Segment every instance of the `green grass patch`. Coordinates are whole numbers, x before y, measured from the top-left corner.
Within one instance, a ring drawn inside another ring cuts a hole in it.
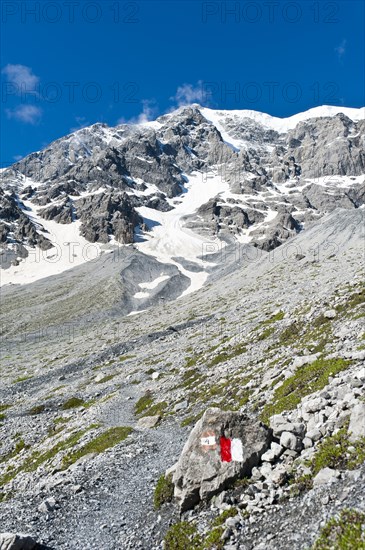
[[[111,380],[118,375],[116,374],[110,374],[105,376],[100,380],[99,380],[95,383],[100,384],[101,384]]]
[[[159,509],[165,503],[171,502],[173,500],[174,490],[174,486],[172,482],[172,474],[167,476],[161,475],[156,485],[154,493],[154,505],[155,509]]]
[[[338,304],[335,308],[337,312],[345,314],[351,314],[356,307],[365,303],[365,285],[363,288],[349,296],[346,301],[342,304]]]
[[[189,522],[183,521],[175,524],[170,527],[165,536],[164,542],[165,546],[164,545],[165,550],[201,550],[201,537],[199,534],[195,525]]]
[[[310,474],[300,475],[294,475],[289,481],[291,487],[290,492],[290,496],[296,497],[309,490],[313,489],[313,476],[311,472]]]
[[[227,519],[233,517],[237,516],[238,512],[237,508],[233,507],[231,508],[223,511],[220,515],[216,517],[212,524],[212,527],[217,527],[223,525]]]
[[[185,418],[181,423],[181,427],[184,427],[189,426],[196,423],[203,415],[204,411],[202,411],[195,415],[191,415]]]
[[[365,437],[360,438],[354,442],[350,442],[347,429],[347,425],[332,436],[327,437],[319,446],[317,453],[314,456],[311,464],[313,475],[315,475],[323,468],[328,467],[333,469],[346,470],[350,470],[358,468],[361,464],[365,462]]]
[[[55,425],[62,424],[66,423],[70,421],[70,418],[66,418],[61,416],[62,417],[59,417],[55,418],[53,422],[54,422]]]
[[[352,509],[343,509],[338,516],[330,519],[322,529],[318,538],[310,550],[365,550],[365,514],[359,511]]]
[[[150,408],[153,404],[154,399],[151,393],[152,392],[147,391],[145,395],[140,398],[136,403],[134,407],[135,414],[137,415],[141,415],[146,409]]]
[[[275,331],[274,327],[271,327],[271,326],[267,328],[255,339],[258,341],[262,341],[270,337]]]
[[[283,311],[279,311],[276,315],[274,315],[268,319],[262,322],[262,325],[268,325],[279,321],[283,319],[285,314],[284,313]]]
[[[182,383],[182,387],[187,388],[195,387],[196,385],[204,380],[204,377],[203,377],[198,369],[190,368],[184,372],[182,377],[183,381]]]
[[[247,348],[245,344],[240,344],[231,348],[225,349],[217,355],[213,357],[213,359],[209,362],[207,364],[208,367],[212,367],[217,365],[223,362],[225,362],[238,356],[246,352]]]
[[[135,355],[123,355],[121,356],[120,356],[118,360],[120,361],[118,362],[123,362],[134,358],[137,356]]]
[[[68,410],[74,408],[80,407],[85,405],[85,403],[83,399],[76,397],[72,397],[69,399],[64,403],[63,402],[62,409],[64,410]]]
[[[21,376],[17,378],[13,381],[13,384],[19,383],[30,379],[32,378],[32,375],[23,375],[25,376]]]
[[[10,408],[13,405],[7,404],[0,404],[0,412],[2,412]]]
[[[279,345],[282,345],[287,346],[296,343],[300,335],[301,331],[301,329],[299,323],[294,322],[283,330],[279,337],[278,341]]]
[[[265,406],[261,415],[263,422],[267,423],[270,417],[275,414],[279,414],[286,410],[294,410],[303,397],[322,389],[327,385],[329,377],[335,375],[349,367],[352,363],[352,360],[336,359],[327,359],[319,358],[311,364],[300,367],[290,378],[286,379],[280,387],[275,390],[273,401]]]
[[[25,459],[23,463],[18,467],[10,467],[4,474],[0,476],[0,486],[4,485],[13,479],[16,475],[22,471],[27,472],[35,471],[39,466],[45,462],[54,458],[59,452],[64,450],[77,444],[77,443],[86,432],[95,427],[95,425],[92,425],[85,429],[78,431],[65,440],[58,442],[56,445],[44,452],[39,451],[35,451]]]
[[[72,464],[82,457],[90,453],[101,453],[110,448],[116,445],[127,438],[133,431],[131,427],[113,427],[104,432],[77,450],[70,453],[63,458],[62,469],[67,469]]]
[[[28,449],[30,446],[25,444],[24,440],[23,439],[19,439],[16,443],[12,451],[11,451],[4,455],[0,457],[0,463],[3,463],[15,457],[24,449]]]
[[[164,412],[168,405],[167,402],[163,401],[164,402],[159,402],[153,405],[146,410],[141,414],[141,417],[148,416],[163,415]]]

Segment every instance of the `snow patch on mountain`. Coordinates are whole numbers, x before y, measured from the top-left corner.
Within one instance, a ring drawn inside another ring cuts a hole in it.
[[[42,250],[38,247],[32,247],[26,246],[29,255],[16,266],[12,266],[5,270],[1,270],[0,286],[11,284],[27,284],[62,272],[87,262],[92,261],[99,257],[108,246],[95,243],[91,243],[80,235],[80,221],[75,221],[69,224],[61,224],[41,218],[37,213],[38,210],[31,201],[23,201],[23,211],[46,238],[47,237],[55,246],[48,250]]]
[[[139,240],[135,245],[141,252],[152,256],[163,263],[171,263],[177,266],[181,273],[190,278],[191,285],[183,294],[183,296],[203,287],[208,275],[204,270],[209,264],[202,259],[207,243],[207,239],[184,227],[184,218],[196,212],[199,207],[214,197],[229,190],[229,185],[219,176],[213,173],[207,175],[197,172],[188,176],[184,191],[174,209],[167,212],[162,212],[146,207],[141,207],[136,209],[151,230],[140,235]],[[175,257],[182,257],[201,266],[201,272],[189,271],[176,261],[171,259]]]
[[[364,120],[365,116],[365,107],[359,109],[324,105],[310,109],[304,112],[285,118],[275,117],[265,113],[249,110],[215,110],[207,108],[201,108],[200,110],[204,117],[215,125],[221,133],[224,140],[231,143],[235,146],[240,146],[238,140],[234,143],[229,135],[225,130],[222,122],[226,117],[231,118],[243,119],[248,118],[260,124],[265,127],[276,131],[279,133],[285,133],[296,127],[298,123],[314,118],[331,117],[341,113],[345,114],[349,118],[354,121]]]

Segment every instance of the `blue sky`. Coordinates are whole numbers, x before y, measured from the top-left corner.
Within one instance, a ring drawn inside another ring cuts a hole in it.
[[[253,109],[279,116],[287,116],[321,104],[330,104],[359,107],[364,105],[364,3],[360,0],[328,2],[324,0],[292,1],[268,0],[232,2],[188,0],[96,1],[3,1],[1,5],[1,66],[2,88],[1,121],[1,165],[8,165],[19,158],[80,127],[100,121],[113,125],[123,121],[133,121],[153,118],[179,105],[192,102],[223,109]]]

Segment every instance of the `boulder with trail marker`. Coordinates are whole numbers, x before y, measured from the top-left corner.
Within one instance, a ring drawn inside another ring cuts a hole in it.
[[[193,429],[183,449],[173,474],[174,494],[182,511],[192,508],[202,500],[206,500],[226,488],[236,480],[251,473],[252,468],[258,464],[261,456],[269,447],[271,440],[271,430],[259,422],[247,416],[236,412],[222,411],[217,408],[208,408]]]

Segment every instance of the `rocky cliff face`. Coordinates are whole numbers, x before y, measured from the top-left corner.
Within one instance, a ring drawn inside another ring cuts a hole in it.
[[[56,141],[40,152],[34,153],[1,173],[2,201],[13,201],[14,208],[3,207],[0,214],[2,250],[13,249],[13,255],[7,254],[3,267],[22,260],[29,252],[29,247],[47,246],[47,234],[29,217],[29,205],[42,218],[66,225],[81,220],[80,234],[91,242],[106,243],[111,242],[132,243],[148,229],[142,209],[165,212],[176,208],[176,197],[183,197],[191,174],[200,173],[208,188],[211,177],[221,180],[221,192],[184,215],[183,224],[202,236],[247,242],[270,251],[323,215],[338,207],[351,209],[363,206],[365,193],[364,181],[365,161],[364,145],[365,123],[359,111],[355,121],[340,112],[331,116],[315,116],[318,111],[294,125],[277,127],[267,115],[212,111],[193,105],[161,117],[154,122],[133,126],[124,124],[111,129],[102,123],[85,128]],[[28,208],[21,204],[23,199],[29,201]]]

